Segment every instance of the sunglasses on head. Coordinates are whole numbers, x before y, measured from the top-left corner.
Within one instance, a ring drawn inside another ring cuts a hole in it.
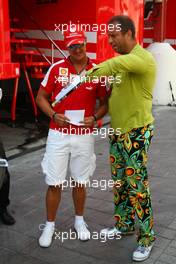
[[[86,43],[85,42],[81,44],[74,44],[69,46],[68,49],[73,50],[77,49],[78,48],[83,48],[84,47]]]

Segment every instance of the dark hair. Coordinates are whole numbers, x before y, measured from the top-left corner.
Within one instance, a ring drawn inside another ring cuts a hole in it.
[[[135,26],[133,20],[129,17],[125,15],[116,15],[118,16],[113,16],[108,22],[108,24],[116,24],[118,23],[121,28],[121,32],[125,33],[129,31],[127,30],[131,30],[132,34],[132,37],[134,40],[135,36]]]

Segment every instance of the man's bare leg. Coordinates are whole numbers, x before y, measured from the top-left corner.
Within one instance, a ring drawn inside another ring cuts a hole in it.
[[[61,197],[61,187],[59,186],[49,186],[47,192],[46,197],[46,201],[47,217],[47,221],[51,222],[55,221],[57,210],[60,203]]]
[[[61,198],[61,188],[60,186],[54,187],[56,186],[49,186],[47,191],[46,198],[47,219],[47,221],[44,229],[39,239],[39,245],[42,247],[48,247],[50,246],[52,242],[52,238],[54,234],[55,222],[56,214]]]
[[[74,205],[75,211],[75,215],[79,216],[83,216],[84,212],[85,201],[86,197],[86,191],[84,185],[75,184],[77,185],[74,188],[73,186],[72,194]]]
[[[84,211],[85,202],[86,198],[86,190],[84,185],[82,185],[76,184],[73,188],[72,194],[74,203],[75,213],[75,220],[74,227],[77,233],[79,239],[83,241],[86,241],[90,239],[90,232],[87,228],[87,226],[85,222],[83,217]]]

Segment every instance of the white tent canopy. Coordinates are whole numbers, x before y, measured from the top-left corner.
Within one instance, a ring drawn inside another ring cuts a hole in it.
[[[157,66],[157,75],[154,92],[153,104],[158,105],[167,105],[173,101],[171,90],[172,88],[173,95],[176,100],[176,51],[167,43],[153,43],[148,46],[147,50],[149,50],[153,55],[156,60]]]

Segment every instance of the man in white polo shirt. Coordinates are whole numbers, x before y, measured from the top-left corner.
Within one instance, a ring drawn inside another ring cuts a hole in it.
[[[42,164],[43,171],[46,176],[46,183],[49,185],[46,196],[47,218],[45,227],[39,241],[40,246],[47,247],[51,245],[52,239],[54,232],[55,221],[57,209],[60,203],[62,184],[65,180],[68,163],[71,171],[71,177],[76,184],[72,191],[75,210],[75,220],[74,227],[78,235],[79,239],[84,241],[90,239],[90,233],[83,218],[84,209],[86,194],[84,185],[89,181],[89,177],[93,174],[95,167],[94,140],[92,133],[95,121],[103,117],[107,111],[106,98],[106,89],[104,84],[89,82],[81,84],[80,86],[52,108],[50,104],[50,99],[53,103],[55,98],[65,85],[70,77],[80,76],[84,76],[85,72],[94,66],[90,59],[86,55],[86,38],[83,32],[69,28],[65,34],[65,41],[69,54],[68,58],[53,64],[48,71],[42,83],[37,96],[37,104],[44,113],[51,118],[50,127],[47,141],[46,150]],[[99,106],[95,113],[96,99],[99,99]]]

